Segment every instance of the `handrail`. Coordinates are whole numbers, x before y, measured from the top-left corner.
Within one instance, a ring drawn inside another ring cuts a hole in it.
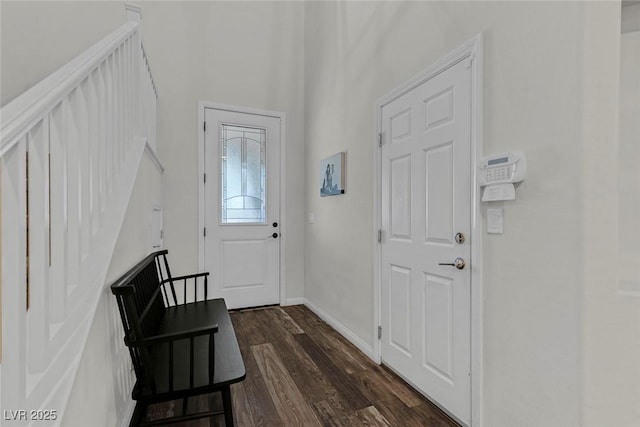
[[[134,33],[140,24],[133,21],[129,21],[68,63],[32,87],[15,99],[2,107],[0,119],[0,158],[16,144],[24,133],[28,131],[34,122],[56,105],[71,90],[76,86],[109,54]],[[155,86],[152,82],[156,95]]]

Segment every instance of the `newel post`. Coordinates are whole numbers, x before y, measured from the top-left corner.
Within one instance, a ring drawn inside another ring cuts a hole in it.
[[[132,4],[127,3],[125,6],[127,20],[130,21],[141,22],[142,18],[142,11],[141,7]]]

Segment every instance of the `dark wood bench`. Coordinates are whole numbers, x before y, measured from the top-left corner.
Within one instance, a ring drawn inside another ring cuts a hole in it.
[[[124,329],[125,343],[129,349],[137,380],[131,395],[137,403],[130,425],[159,425],[224,414],[226,426],[233,426],[233,416],[230,389],[231,384],[241,381],[246,377],[245,368],[232,323],[223,299],[210,299],[207,280],[208,272],[172,278],[167,259],[167,250],[151,253],[111,285],[112,292],[116,297]],[[168,419],[141,421],[149,404],[183,398],[183,410],[181,415]],[[210,411],[187,414],[187,398],[194,396],[218,391],[222,394],[223,407],[221,411]]]

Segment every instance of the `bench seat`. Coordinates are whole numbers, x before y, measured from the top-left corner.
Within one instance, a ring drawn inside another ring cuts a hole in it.
[[[223,299],[214,299],[166,308],[163,319],[158,329],[158,335],[173,334],[217,325],[218,329],[215,335],[214,360],[214,368],[213,389],[244,380],[246,374],[244,364],[230,317]],[[152,397],[163,400],[164,395],[169,395],[173,398],[180,397],[184,394],[200,394],[210,392],[211,387],[208,382],[208,335],[201,335],[194,338],[193,385],[190,381],[189,339],[174,341],[173,355],[174,379],[173,390],[169,386],[169,343],[160,343],[153,351],[152,371],[157,388],[154,394],[149,386],[135,389],[133,398],[137,400]]]

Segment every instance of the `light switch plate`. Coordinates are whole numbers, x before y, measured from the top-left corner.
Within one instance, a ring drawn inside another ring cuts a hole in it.
[[[499,209],[487,209],[487,233],[492,234],[503,234],[503,216],[504,216],[502,207]]]

